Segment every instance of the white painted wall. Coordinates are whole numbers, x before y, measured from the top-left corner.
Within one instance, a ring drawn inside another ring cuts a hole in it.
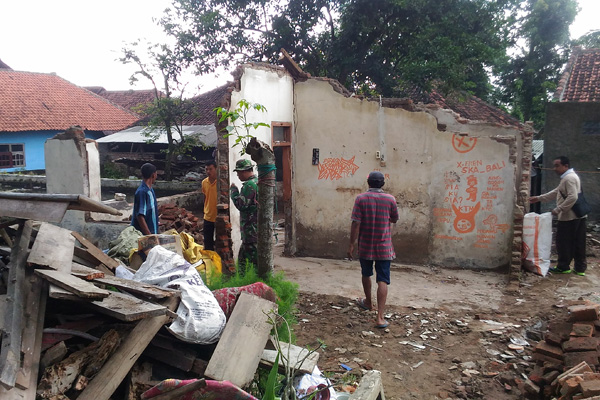
[[[293,123],[293,80],[284,70],[274,67],[260,67],[254,66],[251,68],[245,67],[241,80],[240,91],[233,91],[231,101],[231,108],[235,109],[239,100],[244,99],[251,103],[257,103],[266,107],[267,113],[262,113],[252,110],[248,113],[248,122],[264,122],[270,124],[274,121]],[[232,236],[234,256],[236,259],[241,243],[239,217],[239,212],[231,202],[230,204],[230,219],[232,226]],[[231,182],[241,188],[241,182],[234,171],[236,161],[241,158],[251,158],[247,155],[240,156],[241,146],[232,147],[235,142],[235,137],[230,135],[229,140],[230,147],[229,162],[231,174]],[[258,139],[270,145],[271,141],[271,128],[262,127],[249,133]]]

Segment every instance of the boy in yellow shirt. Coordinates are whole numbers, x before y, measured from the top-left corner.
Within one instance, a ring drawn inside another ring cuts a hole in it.
[[[203,229],[204,243],[204,250],[214,250],[214,238],[215,224],[217,213],[217,179],[216,161],[211,160],[206,163],[205,170],[207,177],[202,182],[202,192],[204,195],[204,225]]]

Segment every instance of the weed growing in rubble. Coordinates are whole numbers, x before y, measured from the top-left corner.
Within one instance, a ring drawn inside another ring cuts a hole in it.
[[[298,285],[285,279],[283,272],[278,272],[274,274],[269,274],[266,279],[261,279],[258,274],[254,265],[248,262],[244,268],[236,268],[236,273],[230,276],[222,275],[207,282],[210,290],[215,290],[230,287],[239,287],[249,285],[260,281],[271,287],[275,292],[277,296],[278,314],[285,319],[290,326],[296,325],[297,321],[295,315],[295,306],[298,296]],[[282,329],[279,324],[277,327],[278,334],[282,341],[290,343],[296,342],[292,330]]]

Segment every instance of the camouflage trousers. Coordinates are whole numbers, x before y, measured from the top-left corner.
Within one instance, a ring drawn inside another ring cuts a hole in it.
[[[242,243],[238,255],[238,267],[243,271],[246,265],[246,260],[250,263],[252,263],[256,268],[257,264],[258,253],[257,248],[257,243]]]

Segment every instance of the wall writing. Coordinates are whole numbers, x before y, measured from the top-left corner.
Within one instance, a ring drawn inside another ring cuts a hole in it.
[[[344,177],[352,176],[359,168],[354,162],[355,156],[351,157],[353,158],[347,159],[342,158],[344,157],[336,158],[328,158],[323,160],[323,162],[318,164],[319,173],[318,180],[326,180],[328,179],[333,180],[338,180]]]
[[[444,173],[443,178],[444,192],[441,206],[433,209],[433,215],[438,226],[442,226],[441,232],[433,236],[437,239],[448,241],[462,241],[467,238],[473,247],[488,248],[496,243],[497,235],[503,234],[510,228],[509,224],[499,220],[499,216],[494,211],[499,203],[502,193],[505,189],[505,181],[501,171],[507,166],[505,161],[490,162],[475,158],[457,161]],[[464,156],[476,146],[477,139],[453,134],[452,145],[455,151]],[[476,236],[462,236],[473,232]]]

